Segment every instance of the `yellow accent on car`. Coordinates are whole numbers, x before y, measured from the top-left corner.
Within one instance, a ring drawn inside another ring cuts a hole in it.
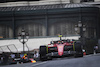
[[[58,35],[58,37],[62,37],[62,35]]]
[[[34,60],[30,61],[33,63],[36,63],[36,61]]]
[[[48,46],[46,46],[47,54],[48,52]]]
[[[75,44],[74,46],[75,40],[73,43],[73,49],[75,52]]]

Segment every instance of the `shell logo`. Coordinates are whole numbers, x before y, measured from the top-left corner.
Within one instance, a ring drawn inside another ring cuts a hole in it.
[[[59,48],[62,48],[64,46],[59,46]]]
[[[59,45],[57,46],[58,50],[58,53],[61,57],[63,55],[63,51],[64,45]]]

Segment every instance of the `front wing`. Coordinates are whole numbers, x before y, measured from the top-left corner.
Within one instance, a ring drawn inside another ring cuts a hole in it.
[[[62,56],[71,55],[76,53],[76,51],[64,51]],[[53,56],[51,57],[55,56],[59,56],[58,52],[52,52],[45,55],[48,56]]]

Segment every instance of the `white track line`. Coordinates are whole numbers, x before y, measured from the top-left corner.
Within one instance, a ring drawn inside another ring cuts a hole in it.
[[[48,62],[40,62],[42,63],[38,63],[30,66],[33,66],[31,67],[36,66],[47,63]]]
[[[85,55],[87,56],[83,56],[85,57],[94,56],[92,55]]]
[[[97,54],[92,54],[84,56],[84,57],[95,56],[100,55],[99,53]]]

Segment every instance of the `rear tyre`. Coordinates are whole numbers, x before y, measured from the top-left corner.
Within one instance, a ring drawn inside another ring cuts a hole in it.
[[[82,46],[82,45],[81,41],[79,41],[75,42],[74,46],[75,44],[75,49],[76,53],[75,53],[74,57],[83,57]]]
[[[52,58],[53,57],[49,56],[48,55],[47,60],[52,60]]]
[[[46,53],[47,55],[47,51],[46,46],[40,46],[39,50],[40,56],[40,60],[42,61],[47,60]]]

